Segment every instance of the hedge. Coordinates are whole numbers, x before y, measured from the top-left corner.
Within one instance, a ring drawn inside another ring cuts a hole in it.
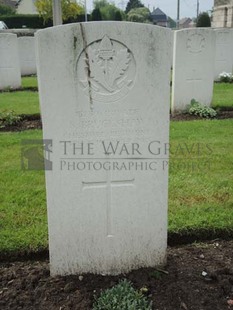
[[[43,19],[37,15],[29,15],[15,14],[17,15],[8,16],[10,15],[4,16],[0,16],[0,20],[4,21],[10,30],[11,29],[17,28],[16,29],[22,28],[39,29],[48,27],[52,26],[52,22],[51,20],[47,22],[44,25]],[[80,15],[76,17],[78,18],[73,18],[64,22],[64,24],[77,22],[81,22],[85,21],[85,15]],[[88,20],[90,20],[90,15],[88,15]]]

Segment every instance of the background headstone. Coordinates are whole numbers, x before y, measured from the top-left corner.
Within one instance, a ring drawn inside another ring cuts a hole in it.
[[[96,22],[55,27],[37,32],[37,64],[44,139],[53,139],[52,171],[46,171],[50,256],[51,273],[63,275],[88,272],[106,274],[117,274],[141,267],[164,264],[166,260],[167,232],[167,205],[168,183],[167,161],[163,162],[164,158],[164,146],[169,140],[169,97],[170,67],[170,30],[150,25],[119,22]],[[118,148],[115,154],[108,147],[109,143]]]
[[[232,73],[233,67],[233,29],[230,29],[222,28],[220,29],[216,29],[214,30],[216,34],[216,44],[215,65],[215,80],[219,80],[219,74],[223,72],[230,73]]]
[[[205,28],[194,28],[192,29],[188,29],[176,31],[174,41],[173,73],[172,84],[172,111],[173,113],[185,110],[190,103],[192,99],[194,99],[202,104],[209,106],[211,104],[213,92],[214,67],[215,53],[215,34],[213,30]]]
[[[30,75],[35,75],[36,73],[36,68],[35,49],[35,39],[34,37],[26,36],[24,37],[19,37],[18,40],[19,50],[20,62],[21,72],[21,76]]]
[[[15,88],[19,88],[21,85],[20,66],[18,48],[17,36],[14,34],[4,34],[0,33],[0,89],[3,89],[8,87]]]

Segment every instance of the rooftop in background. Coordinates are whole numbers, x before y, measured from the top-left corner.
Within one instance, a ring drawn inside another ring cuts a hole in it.
[[[180,29],[185,28],[192,28],[196,26],[196,25],[192,19],[188,17],[184,17],[186,18],[182,18],[179,22],[179,25]]]
[[[154,24],[159,26],[168,27],[168,17],[160,8],[156,8],[156,10],[155,8],[151,14],[151,16],[153,23]]]

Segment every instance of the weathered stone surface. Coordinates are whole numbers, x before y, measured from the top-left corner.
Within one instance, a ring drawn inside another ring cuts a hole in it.
[[[52,161],[53,169],[46,174],[51,274],[60,275],[88,272],[107,274],[118,274],[136,268],[164,264],[166,260],[167,232],[167,198],[168,190],[167,155],[166,144],[169,138],[169,92],[170,70],[170,30],[156,26],[119,22],[99,22],[60,26],[40,31],[36,34],[37,46],[38,75],[44,139],[52,139],[53,147]]]
[[[215,34],[213,30],[205,28],[194,28],[192,29],[188,29],[176,31],[174,42],[174,47],[172,91],[172,111],[173,113],[185,110],[190,103],[192,99],[194,99],[201,103],[209,106],[211,104],[213,92],[214,65],[215,57]]]
[[[0,33],[0,89],[3,89],[8,87],[13,88],[17,88],[21,86],[20,65],[19,60],[18,49],[17,36],[13,34],[4,34]]]
[[[214,7],[212,15],[212,27],[217,28],[232,28],[233,26],[233,0],[216,0],[214,3]]]
[[[233,67],[233,29],[228,29],[224,28],[226,29],[217,29],[215,30],[216,36],[216,44],[215,65],[215,80],[219,80],[219,74],[223,72],[232,73]]]
[[[26,36],[24,37],[20,37],[18,38],[19,52],[20,60],[21,74],[22,76],[29,75],[35,75],[36,73],[36,68],[35,49],[35,38],[33,37]]]

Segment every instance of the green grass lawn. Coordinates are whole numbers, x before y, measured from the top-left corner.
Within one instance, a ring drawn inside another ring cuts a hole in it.
[[[233,82],[232,84],[226,83],[215,83],[214,85],[214,89],[212,105],[214,108],[225,107],[233,107]]]
[[[36,76],[32,76],[28,77],[22,77],[22,86],[23,88],[27,87],[25,88],[32,87],[38,87],[37,78]]]
[[[39,103],[38,92],[28,91],[19,91],[17,92],[6,92],[0,93],[0,113],[7,110],[12,110],[17,114],[33,114],[40,113],[39,108]]]
[[[20,149],[20,145],[21,139],[26,139],[41,138],[43,132],[35,130],[21,133],[0,133],[0,167],[1,174],[0,181],[0,251],[10,251],[19,249],[36,250],[41,247],[45,247],[47,243],[47,231],[45,203],[45,180],[43,171],[22,171],[20,167],[21,156]]]
[[[18,92],[6,92],[0,93],[0,114],[4,110],[12,110],[19,114],[32,114],[39,113],[39,103],[38,92],[26,91],[22,91]],[[233,107],[233,84],[219,83],[214,83],[213,108],[224,107]],[[37,81],[36,77],[25,77],[22,79],[23,87],[33,87],[37,86]]]
[[[185,234],[198,230],[206,230],[217,231],[221,229],[228,231],[233,231],[233,165],[232,161],[233,147],[232,141],[233,131],[233,120],[220,120],[207,121],[203,120],[188,122],[171,122],[170,140],[172,153],[170,162],[169,185],[169,231]],[[1,173],[0,182],[0,252],[8,253],[20,250],[36,250],[46,248],[48,244],[47,237],[46,202],[45,193],[45,184],[44,173],[40,171],[22,171],[20,167],[20,139],[34,139],[41,138],[42,133],[39,129],[17,133],[0,133],[0,169]],[[187,150],[193,148],[190,155]]]
[[[233,120],[214,120],[212,121],[172,122],[170,132],[171,145],[174,145],[174,150],[170,160],[169,193],[169,231],[174,232],[186,233],[187,231],[200,229],[205,230],[209,229],[214,230],[229,229],[233,230],[233,146],[232,142],[233,130]],[[186,144],[189,149],[193,148],[190,156],[187,151]]]

